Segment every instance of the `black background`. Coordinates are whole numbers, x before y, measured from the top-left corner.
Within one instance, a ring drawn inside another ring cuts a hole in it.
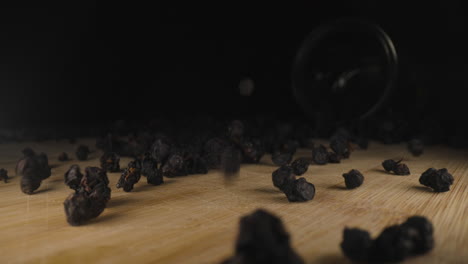
[[[310,1],[303,3],[249,5],[235,4],[230,5],[166,4],[158,2],[145,5],[133,3],[106,5],[90,1],[54,4],[17,4],[0,7],[0,126],[34,126],[52,124],[81,124],[101,122],[124,118],[142,119],[173,113],[183,114],[204,113],[221,115],[262,112],[302,114],[292,97],[290,74],[294,55],[307,34],[325,20],[343,17],[362,17],[380,24],[394,40],[400,59],[400,81],[391,103],[394,113],[418,119],[438,115],[440,122],[464,123],[466,110],[464,93],[468,88],[466,9],[466,1],[447,1],[404,1]],[[248,99],[238,96],[237,84],[243,76],[250,76],[256,82],[256,92]]]

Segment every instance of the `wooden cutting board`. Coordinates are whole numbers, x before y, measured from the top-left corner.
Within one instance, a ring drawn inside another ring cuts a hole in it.
[[[10,176],[14,176],[14,168],[23,148],[29,146],[37,151],[48,153],[53,175],[45,181],[34,195],[24,195],[19,188],[19,177],[14,177],[7,183],[0,182],[0,263],[217,263],[232,254],[240,217],[259,208],[264,208],[281,217],[290,232],[293,246],[308,263],[349,263],[343,256],[339,247],[342,237],[342,231],[345,226],[365,228],[375,237],[385,226],[400,223],[412,215],[424,215],[434,223],[436,246],[430,254],[410,259],[404,263],[468,263],[468,152],[437,146],[428,148],[421,157],[412,157],[403,145],[385,146],[373,142],[368,150],[355,150],[350,158],[341,163],[322,166],[312,165],[304,176],[317,187],[315,199],[304,203],[289,203],[284,195],[272,186],[271,173],[277,168],[271,164],[270,156],[265,156],[260,165],[243,165],[238,180],[231,184],[226,184],[218,170],[208,174],[166,179],[162,186],[149,186],[144,178],[136,185],[134,191],[127,193],[114,187],[120,174],[114,173],[109,174],[112,197],[107,209],[96,219],[84,226],[76,227],[69,226],[64,218],[63,201],[72,192],[63,182],[63,175],[70,165],[77,163],[82,167],[99,165],[100,151],[92,152],[89,161],[79,163],[76,159],[66,162],[57,161],[58,153],[65,151],[74,158],[74,151],[78,146],[63,142],[0,144],[0,166],[8,169]],[[421,173],[429,167],[441,168],[446,167],[456,180],[450,191],[445,193],[435,193],[419,184],[418,180]],[[381,162],[387,158],[404,158],[411,171],[411,176],[396,176],[383,172]],[[365,182],[360,188],[346,191],[341,174],[355,168],[365,175]],[[296,156],[310,157],[310,150],[300,150]],[[78,142],[94,146],[94,140],[86,139]],[[124,168],[131,159],[125,158],[120,162]]]

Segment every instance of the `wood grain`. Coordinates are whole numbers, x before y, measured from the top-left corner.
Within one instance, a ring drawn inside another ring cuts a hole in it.
[[[51,177],[43,182],[35,195],[25,195],[19,189],[19,177],[14,177],[6,184],[0,182],[0,263],[217,263],[232,253],[240,217],[258,208],[264,208],[280,216],[291,234],[293,246],[308,263],[349,263],[343,256],[339,247],[342,237],[342,231],[345,226],[367,228],[375,237],[385,226],[402,222],[410,215],[425,215],[434,223],[436,247],[430,254],[410,259],[404,263],[468,263],[468,153],[439,146],[428,148],[423,156],[417,158],[410,156],[403,145],[385,146],[373,142],[368,151],[358,150],[353,152],[351,158],[339,164],[310,167],[304,177],[316,186],[315,200],[304,203],[289,203],[284,195],[273,187],[271,180],[271,172],[276,169],[271,163],[269,156],[265,156],[260,165],[243,165],[239,179],[231,184],[226,184],[218,171],[212,171],[206,175],[198,175],[169,179],[162,186],[149,186],[143,177],[130,194],[114,187],[120,174],[113,173],[109,174],[112,198],[102,215],[85,226],[73,227],[67,224],[63,209],[63,201],[71,191],[63,182],[63,174],[71,164],[77,163],[82,167],[99,165],[98,159],[100,152],[92,152],[90,161],[80,162],[74,160],[62,163],[57,161],[58,154],[65,150],[72,157],[76,146],[63,141],[25,144],[0,144],[0,166],[5,168],[14,176],[14,168],[22,148],[30,146],[37,151],[46,152],[53,168]],[[420,174],[429,167],[441,168],[446,167],[456,180],[450,191],[445,193],[434,193],[420,185],[418,181]],[[385,173],[380,164],[386,158],[404,158],[411,171],[411,176],[396,176]],[[342,174],[353,168],[360,170],[365,176],[364,184],[356,190],[345,190]],[[300,150],[296,156],[310,156],[310,150]],[[86,139],[79,142],[93,146],[93,140]],[[124,158],[120,163],[124,168],[130,159]]]

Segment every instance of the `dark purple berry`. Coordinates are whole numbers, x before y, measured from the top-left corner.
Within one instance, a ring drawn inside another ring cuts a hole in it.
[[[328,152],[325,146],[321,145],[317,147],[314,147],[312,150],[312,159],[314,163],[320,165],[324,165],[328,163]]]
[[[292,162],[291,166],[294,174],[298,176],[303,175],[308,169],[309,165],[309,161],[305,158],[299,158]]]
[[[369,232],[356,228],[345,228],[343,232],[343,240],[340,245],[341,248],[345,256],[354,261],[367,261],[369,257],[371,247],[373,242],[370,236]]]
[[[364,180],[364,176],[357,170],[353,169],[348,172],[349,173],[344,173],[343,176],[345,179],[345,184],[347,189],[353,189],[358,187],[361,186]]]
[[[284,193],[286,194],[288,201],[293,202],[301,202],[308,201],[313,199],[315,195],[315,186],[311,183],[307,182],[305,178],[300,178],[294,181],[287,181],[284,188]]]
[[[444,168],[438,170],[431,168],[427,170],[420,176],[419,182],[424,185],[431,188],[436,192],[445,192],[450,190],[450,185],[452,185],[454,180],[453,176]]]

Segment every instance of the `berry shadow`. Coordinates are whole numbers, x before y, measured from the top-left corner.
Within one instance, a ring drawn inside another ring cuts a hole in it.
[[[135,186],[134,189],[130,192],[137,192],[135,193],[146,191],[149,189],[151,189],[155,190],[159,188],[164,188],[164,186],[170,185],[176,182],[176,180],[169,180],[165,179],[164,181],[165,182],[160,185],[154,185],[146,183],[141,184],[143,185]],[[146,181],[146,179],[142,179],[145,181]]]
[[[371,172],[379,172],[385,174],[391,174],[393,173],[389,173],[383,169],[379,168],[375,168],[368,170]]]
[[[273,187],[257,187],[259,188],[250,189],[254,192],[264,193],[271,194],[276,194],[281,193],[281,191]]]
[[[114,197],[110,199],[106,207],[108,208],[112,208],[117,207],[130,203],[135,202],[131,199],[127,199],[129,198],[125,196],[120,196],[118,197]]]
[[[429,193],[433,193],[435,192],[431,189],[427,187],[422,186],[418,186],[414,185],[416,186],[411,186],[410,189],[419,191],[420,192]]]
[[[93,224],[106,223],[114,221],[116,219],[117,219],[123,215],[119,213],[112,213],[104,212],[104,214],[97,217],[97,218],[90,220],[89,224]]]
[[[327,189],[334,190],[348,190],[345,186],[334,184],[335,185],[331,185],[327,187]]]
[[[50,186],[46,186],[48,187],[42,188],[34,192],[33,191],[33,195],[44,193],[46,192],[55,190],[55,188]]]

